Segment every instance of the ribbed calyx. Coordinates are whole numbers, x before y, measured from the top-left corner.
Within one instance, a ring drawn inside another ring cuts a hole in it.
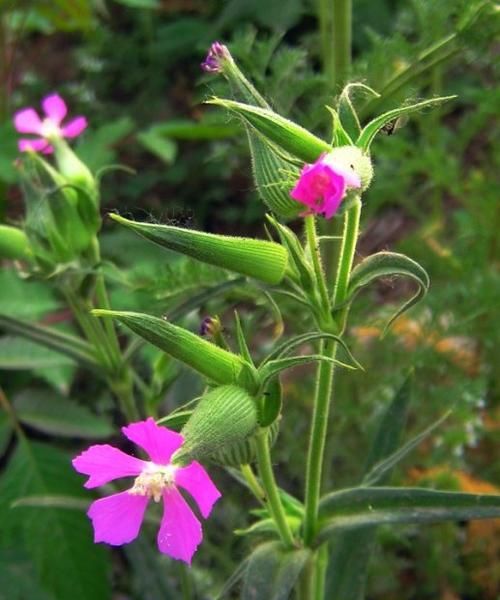
[[[173,456],[172,463],[185,464],[193,460],[208,460],[225,449],[233,447],[237,444],[243,442],[254,432],[258,425],[257,418],[257,409],[255,401],[245,389],[234,385],[226,385],[215,388],[204,396],[200,401],[181,432],[184,437],[184,444]]]
[[[134,222],[114,214],[110,214],[111,218],[153,242],[170,250],[176,251],[206,263],[258,279],[266,283],[273,284],[279,283],[284,277],[288,262],[288,254],[284,247],[276,243],[258,239],[227,236],[208,233],[166,225]]]

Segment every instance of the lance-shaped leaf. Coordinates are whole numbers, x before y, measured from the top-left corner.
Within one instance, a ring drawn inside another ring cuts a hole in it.
[[[362,368],[361,366],[352,355],[343,342],[342,344],[353,364],[349,364],[336,359],[319,354],[297,356],[293,357],[280,358],[275,360],[271,360],[267,362],[258,369],[260,382],[263,385],[281,372],[288,369],[314,362],[326,362],[338,365],[351,370]]]
[[[384,113],[371,121],[364,127],[356,141],[356,145],[364,151],[368,152],[371,144],[378,132],[387,124],[397,118],[426,108],[437,106],[452,99],[456,98],[456,96],[447,96],[430,99],[414,104],[394,109]]]
[[[500,495],[476,494],[430,490],[422,488],[360,487],[331,493],[321,499],[319,509],[319,517],[320,525],[316,543],[320,544],[326,541],[339,530],[367,526],[391,524],[414,524],[419,525],[444,521],[456,521],[476,519],[500,518]]]
[[[331,151],[331,146],[302,127],[270,110],[230,100],[215,98],[208,103],[220,106],[234,113],[269,140],[295,157],[307,163],[313,163],[323,153]]]
[[[271,360],[277,359],[288,354],[297,347],[318,340],[331,340],[340,343],[353,360],[353,362],[356,362],[350,353],[348,348],[340,337],[333,334],[318,331],[303,334],[290,338],[278,346],[269,353],[263,361],[262,365]]]
[[[187,463],[193,460],[206,460],[215,454],[220,452],[225,448],[244,441],[254,432],[258,425],[257,416],[257,406],[255,401],[244,388],[233,385],[225,385],[214,389],[202,397],[181,432],[184,437],[184,442],[180,449],[174,454],[172,461],[180,463]]]
[[[362,600],[364,596],[365,583],[369,561],[374,548],[375,541],[376,527],[361,526],[356,528],[338,530],[334,535],[330,545],[330,567],[327,572],[326,583],[326,597],[331,597],[337,600]],[[371,472],[372,468],[382,463],[397,450],[406,424],[408,411],[412,396],[414,374],[410,373],[394,396],[394,398],[380,417],[366,461],[364,473]],[[373,482],[382,485],[387,485],[390,475],[390,468],[379,474],[381,478]],[[371,485],[363,481],[362,486]]]
[[[241,357],[217,346],[197,335],[185,329],[160,318],[140,313],[114,311],[97,309],[92,311],[95,316],[115,318],[147,341],[194,369],[211,380],[220,384],[227,384],[234,383],[252,390],[256,388],[255,369]]]
[[[392,471],[393,467],[403,460],[411,451],[417,447],[437,429],[441,426],[451,413],[450,410],[427,428],[409,441],[400,448],[373,466],[363,479],[362,486],[371,486],[385,480],[388,474]]]
[[[410,278],[418,284],[419,288],[416,294],[409,300],[405,303],[399,309],[390,319],[386,327],[387,329],[395,319],[425,296],[428,290],[430,283],[427,272],[417,262],[402,254],[390,252],[380,252],[367,257],[352,270],[347,294],[346,303],[350,304],[358,292],[364,287],[380,277],[405,276]]]
[[[297,580],[311,554],[310,549],[303,548],[287,550],[278,540],[259,545],[250,556],[244,573],[241,600],[248,600],[262,599],[271,600],[288,600]]]
[[[288,257],[286,249],[277,243],[262,240],[219,235],[165,225],[135,222],[111,213],[111,218],[151,241],[170,250],[176,251],[206,263],[227,269],[231,271],[253,277],[270,284],[277,284],[283,279],[287,267]]]
[[[99,370],[99,365],[93,354],[92,348],[87,342],[80,338],[51,328],[27,322],[16,318],[0,315],[0,328],[12,334],[17,335],[30,340],[36,343],[56,351],[64,356],[85,366],[95,370]]]

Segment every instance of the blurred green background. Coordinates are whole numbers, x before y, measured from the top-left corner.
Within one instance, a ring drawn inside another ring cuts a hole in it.
[[[451,408],[453,412],[436,434],[397,470],[394,481],[477,492],[500,492],[500,373],[497,365],[500,346],[500,201],[498,13],[493,2],[450,0],[353,0],[353,81],[360,81],[384,94],[379,102],[360,95],[355,100],[364,118],[409,99],[456,94],[456,100],[402,124],[374,143],[375,179],[365,198],[359,256],[385,249],[402,251],[422,264],[430,274],[432,287],[424,302],[400,319],[382,340],[383,323],[410,290],[406,283],[388,281],[373,288],[355,305],[348,342],[366,370],[362,373],[339,372],[326,478],[335,486],[356,484],[374,425],[410,367],[415,368],[416,382],[408,436],[422,430]],[[328,135],[329,116],[324,107],[337,92],[325,74],[316,3],[311,0],[94,0],[0,0],[0,222],[20,223],[24,207],[15,167],[18,146],[10,117],[23,106],[38,106],[43,95],[56,90],[67,100],[72,114],[86,114],[91,125],[75,147],[94,172],[110,165],[124,165],[134,171],[108,170],[101,181],[104,208],[139,218],[203,228],[212,231],[262,235],[264,207],[254,191],[246,141],[239,124],[202,101],[210,95],[229,93],[221,79],[202,73],[199,66],[212,40],[224,41],[245,72],[278,111],[321,135]],[[375,600],[497,600],[500,587],[500,526],[498,522],[380,530],[366,597]],[[125,269],[114,285],[113,303],[117,308],[137,306],[148,312],[166,312],[174,300],[224,276],[218,271],[158,261],[158,252],[106,223],[102,239],[107,258]],[[0,341],[1,381],[33,440],[46,440],[61,432],[42,428],[27,394],[75,396],[81,405],[100,390],[66,363],[46,363],[34,352],[30,366],[8,367],[16,348],[6,335]],[[208,525],[203,554],[192,571],[200,598],[211,598],[243,556],[243,547],[253,542],[229,534],[248,525],[246,511],[253,504],[221,469],[217,476],[225,490],[225,502]],[[110,565],[116,598],[176,598],[177,568],[139,541],[122,551],[114,551]],[[286,380],[286,410],[274,456],[282,486],[294,493],[301,494],[306,427],[304,412],[311,409],[311,393],[297,373]],[[29,288],[30,297],[8,263],[0,273],[0,308],[51,324],[66,317],[46,283]],[[51,592],[42,590],[24,548],[3,547],[0,538],[0,598],[52,599]],[[232,309],[237,305],[254,335],[255,352],[269,339],[274,323],[264,302],[236,289],[229,305],[203,308],[220,310],[231,340]],[[199,382],[184,372],[168,390],[170,408],[190,398]],[[7,465],[13,442],[4,415],[0,415],[1,466]],[[102,415],[110,411],[109,397],[92,401]],[[488,8],[487,16],[466,21],[480,4]],[[301,320],[284,305],[285,322]],[[171,364],[161,375],[175,380],[176,370]],[[157,359],[144,351],[145,369]]]

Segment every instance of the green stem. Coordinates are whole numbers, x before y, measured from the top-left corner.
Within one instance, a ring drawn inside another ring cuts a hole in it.
[[[317,530],[318,508],[321,490],[324,456],[328,425],[334,372],[334,364],[322,362],[318,367],[311,429],[307,459],[306,478],[304,529],[303,538],[306,545],[312,545]],[[346,296],[358,238],[361,209],[361,201],[358,197],[354,204],[346,213],[344,219],[344,230],[334,288],[333,297],[334,306],[342,303]],[[320,549],[316,559],[304,574],[302,584],[312,600],[323,600],[324,592],[324,582],[328,560],[327,549]],[[319,351],[324,356],[335,358],[337,345],[330,340],[324,340]]]
[[[288,547],[292,547],[295,545],[293,536],[290,528],[282,505],[274,475],[271,462],[268,437],[268,428],[263,428],[257,433],[256,438],[257,460],[261,482],[265,492],[269,511],[275,523],[284,544]]]
[[[350,74],[351,67],[352,45],[352,0],[333,0],[333,19],[332,23],[333,29],[332,33],[333,43],[333,69],[334,75],[335,91],[340,91],[347,82]]]
[[[351,67],[352,43],[352,0],[318,0],[317,9],[317,16],[319,27],[321,54],[322,63],[329,90],[336,93],[344,86],[348,79]]]
[[[249,488],[256,498],[260,503],[265,504],[266,495],[265,492],[258,481],[251,467],[248,463],[240,466],[240,470]]]
[[[307,459],[306,474],[305,508],[304,527],[304,543],[309,546],[315,537],[322,475],[323,459],[327,430],[334,370],[334,363],[323,361],[318,365],[315,393],[313,414]],[[336,350],[336,344],[329,339],[321,343],[319,354],[331,358],[335,358]]]
[[[317,237],[315,216],[311,215],[305,216],[305,226],[307,242],[312,262],[321,299],[323,310],[330,314],[330,305],[323,267],[322,265],[319,244]]]

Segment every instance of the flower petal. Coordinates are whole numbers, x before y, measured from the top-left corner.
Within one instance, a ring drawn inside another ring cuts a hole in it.
[[[178,433],[161,426],[156,425],[154,419],[150,417],[147,420],[134,423],[122,428],[123,434],[130,440],[141,447],[147,452],[154,463],[164,465],[169,464],[171,456],[183,443],[183,436]]]
[[[20,133],[41,134],[42,122],[36,111],[32,108],[26,108],[15,113],[14,118],[14,125],[16,130]]]
[[[55,124],[59,126],[61,122],[67,114],[67,107],[65,102],[62,97],[57,94],[52,94],[42,99],[42,106],[44,111],[48,118],[52,120]]]
[[[79,136],[86,128],[88,123],[86,118],[82,116],[78,116],[67,123],[62,129],[62,133],[63,137],[69,138],[73,138]]]
[[[221,496],[221,494],[212,481],[204,468],[199,463],[195,461],[188,466],[178,469],[175,475],[175,482],[189,493],[194,499],[199,507],[200,511],[204,518],[207,518],[210,514],[214,504]]]
[[[92,522],[94,530],[94,542],[104,542],[113,545],[121,545],[130,542],[136,538],[140,530],[148,500],[147,496],[131,494],[127,491],[96,500],[92,503],[87,513]]]
[[[188,505],[179,492],[175,487],[170,487],[163,492],[164,510],[160,528],[157,539],[158,547],[161,552],[170,556],[175,559],[182,560],[190,565],[193,556],[198,546],[202,540],[202,529],[200,523]]]
[[[53,153],[53,148],[44,138],[30,139],[23,138],[18,141],[18,147],[21,152],[33,151],[34,152],[41,152],[45,154]]]
[[[138,476],[147,465],[146,462],[131,456],[112,446],[104,444],[102,445],[93,445],[83,452],[72,461],[73,466],[78,472],[89,476],[88,480],[83,486],[87,488],[92,488],[103,485],[117,478],[131,476]]]

